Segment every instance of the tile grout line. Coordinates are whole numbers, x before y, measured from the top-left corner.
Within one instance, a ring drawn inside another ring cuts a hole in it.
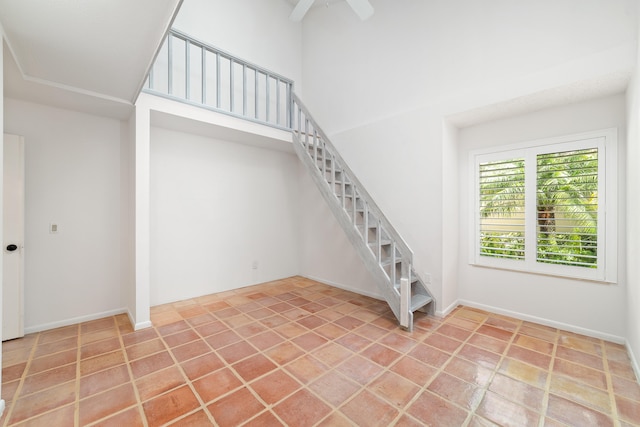
[[[279,331],[274,328],[270,329],[289,343],[302,351],[302,354],[295,358],[286,362],[284,365],[280,365],[277,361],[273,360],[268,354],[264,354],[263,350],[258,349],[259,353],[272,362],[277,366],[276,370],[280,370],[285,374],[293,378],[300,386],[293,392],[283,397],[274,405],[267,404],[253,389],[249,383],[245,383],[254,396],[258,397],[259,401],[265,403],[265,410],[258,413],[249,419],[244,421],[243,425],[248,423],[267,412],[271,413],[276,419],[286,425],[286,423],[272,408],[280,404],[300,391],[305,390],[324,403],[330,408],[334,406],[309,389],[309,384],[304,383],[294,375],[290,374],[284,367],[306,356],[312,357],[317,360],[310,352],[296,344],[293,339],[309,333],[313,333],[327,339],[327,343],[313,349],[316,350],[329,344],[332,341],[328,339],[302,324],[299,324],[299,320],[317,314],[303,309],[307,313],[299,319],[291,319],[282,314],[295,309],[300,309],[300,306],[291,304],[288,301],[298,298],[308,299],[296,293],[297,290],[287,291],[293,293],[297,297],[285,300],[279,299],[275,293],[271,296],[276,298],[280,301],[292,306],[292,308],[283,312],[277,312],[268,306],[262,306],[278,315],[282,316],[288,320],[288,323],[294,323],[305,329],[305,332],[291,338],[285,336]],[[250,382],[254,382],[272,373],[272,370],[268,373],[255,378]],[[318,423],[323,421],[335,411],[331,410],[325,417],[318,421]],[[324,309],[317,311],[320,312],[330,308],[321,304]],[[323,318],[327,324],[334,323],[331,321]],[[329,369],[326,373],[334,369],[327,365]],[[261,323],[257,318],[253,320]],[[319,292],[313,292],[314,295]],[[318,361],[324,365],[324,362]],[[246,341],[249,339],[242,338]],[[312,299],[308,301],[314,302]],[[249,342],[252,346],[254,345]],[[276,347],[274,346],[268,348]]]
[[[264,404],[265,408],[243,422],[245,424],[267,412],[271,413],[274,417],[285,425],[284,421],[272,409],[272,405],[267,404],[250,385],[225,358],[219,355],[217,350],[212,347],[209,342],[205,340],[209,346],[225,365],[240,381],[243,387],[247,389],[261,404]],[[267,354],[263,354],[263,351],[259,349],[244,337],[238,334],[243,342],[245,342],[258,352],[237,361],[236,364],[257,354],[261,355],[278,367],[276,370],[282,370],[285,366],[280,366],[276,361],[271,359]],[[212,312],[208,312],[232,331],[236,328],[229,324],[225,320],[217,316]],[[236,392],[240,388],[235,388],[222,395],[216,397],[215,402]],[[255,302],[263,308],[268,310],[275,314],[268,317],[281,314],[270,308],[271,307]],[[301,388],[305,388],[303,383],[302,386],[297,389],[292,393],[281,399],[278,403],[298,392]],[[275,328],[268,328],[288,342],[291,340],[281,335]],[[275,370],[269,372],[252,379],[251,383],[256,381],[263,377],[265,377]],[[253,322],[263,322],[250,316]],[[300,356],[286,363],[289,363],[302,357]],[[225,348],[236,343],[232,343],[221,348]],[[293,377],[294,380],[301,383],[297,378]],[[278,304],[286,301],[281,300]],[[233,309],[237,306],[231,306]],[[213,419],[213,414],[210,415]],[[246,313],[240,312],[244,315]],[[291,322],[293,320],[287,319]]]
[[[76,361],[76,370],[75,391],[74,414],[74,424],[76,427],[80,426],[80,389],[81,371],[80,366],[81,358],[82,336],[82,328],[81,324],[78,324],[77,329],[77,338]]]
[[[606,408],[598,407],[589,402],[580,401],[574,397],[566,396],[559,396],[575,404],[583,406],[590,410],[603,415],[611,419],[614,425],[618,426],[620,422],[619,416],[617,412],[617,405],[615,402],[615,394],[612,388],[612,374],[610,371],[608,361],[606,358],[606,352],[603,351],[603,346],[606,347],[604,340],[598,339],[597,342],[600,348],[601,354],[597,355],[583,350],[570,347],[567,347],[572,350],[593,357],[599,357],[602,363],[602,369],[577,361],[572,360],[564,357],[558,357],[558,359],[578,366],[589,370],[596,371],[604,375],[606,386],[606,390],[597,385],[585,383],[582,377],[574,377],[566,373],[558,373],[559,376],[579,383],[588,387],[594,388],[599,391],[606,393],[610,404],[612,399],[614,400],[608,411],[605,411]],[[578,334],[569,333],[577,339],[583,340]],[[595,345],[592,336],[587,341]],[[560,344],[557,345],[560,347],[565,347]],[[611,378],[611,384],[609,381]]]
[[[120,345],[120,348],[123,353],[124,360],[130,380],[136,399],[136,408],[141,417],[142,422],[144,427],[148,427],[148,423],[142,407],[142,404],[138,389],[135,383],[135,378],[134,378],[129,357],[126,351],[126,347],[124,341],[119,325],[116,324],[117,330],[117,334]],[[107,419],[111,416],[114,414],[108,414]],[[136,331],[131,332],[135,333]]]
[[[331,409],[327,415],[316,422],[314,426],[319,425],[330,418],[334,414],[341,414],[343,413],[339,410],[357,397],[360,394],[367,389],[366,385],[363,385],[339,371],[338,372],[337,367],[352,357],[357,356],[363,351],[378,341],[376,340],[367,345],[361,350],[357,352],[345,346],[342,346],[352,353],[347,359],[334,366],[327,366],[329,369],[321,375],[323,376],[332,372],[336,372],[336,374],[347,379],[348,381],[357,385],[357,390],[337,407],[335,407],[332,403],[327,401],[324,397],[318,395],[312,390],[308,391],[330,407]],[[332,321],[328,321],[327,324],[330,323],[347,331],[342,336],[353,333],[361,337],[366,338],[356,332],[356,331],[360,326],[352,330],[348,330]],[[373,377],[370,381],[373,381],[381,376],[388,371],[388,367],[383,367],[382,371]],[[331,340],[328,342],[318,348],[321,348],[327,346],[335,341]],[[309,389],[309,385],[316,380],[304,385],[304,389]],[[389,335],[391,331],[388,332],[378,339],[381,339]],[[338,345],[343,345],[340,343],[335,343]],[[353,422],[350,418],[349,422]],[[343,317],[346,316],[343,312]]]
[[[211,352],[219,358],[226,368],[230,370],[241,382],[242,386],[233,389],[221,395],[216,397],[215,401],[219,400],[234,393],[242,387],[246,388],[250,393],[262,403],[264,403],[265,409],[259,412],[247,420],[242,423],[248,422],[266,412],[270,411],[269,405],[264,402],[261,398],[250,386],[246,381],[225,358],[219,355],[217,350],[203,337],[187,319],[183,318],[183,319],[200,339],[210,348]],[[169,346],[169,351],[172,357],[178,366],[183,376],[189,384],[192,391],[197,398],[208,417],[213,421],[214,425],[218,425],[214,417],[210,412],[199,394],[187,376],[182,367],[173,354]],[[202,308],[207,313],[213,316],[214,320],[223,323],[229,330],[233,331],[235,328],[227,323],[221,318],[215,315],[214,312],[208,310],[196,300],[196,304]],[[237,342],[245,342],[258,352],[237,361],[238,362],[249,358],[256,354],[262,354],[262,351],[256,347],[243,336],[238,335],[242,340]],[[224,348],[235,344],[237,343],[231,343],[221,348]],[[265,374],[252,380],[254,381],[268,374]],[[184,417],[181,416],[171,421],[179,420]],[[259,320],[251,318],[254,322]],[[208,336],[210,337],[214,336],[218,333]],[[164,342],[164,336],[160,335],[163,340]],[[203,375],[200,379],[207,375]],[[275,313],[272,309],[271,311]],[[196,356],[196,358],[201,356]]]
[[[607,351],[606,346],[603,340],[600,340],[600,344],[602,353],[602,358],[604,371],[607,384],[608,394],[609,400],[611,407],[611,414],[613,417],[613,422],[615,427],[620,427],[620,417],[617,408],[617,403],[615,397],[615,393],[613,387],[613,383],[609,366],[607,355]]]
[[[445,369],[468,341],[486,320],[486,319],[476,325],[476,326],[465,340],[460,342],[460,345],[453,351],[445,362],[441,365],[436,370],[429,378],[424,385],[419,386],[419,390],[405,405],[402,409],[402,413],[393,421],[398,422],[403,414],[412,418],[410,419],[416,419],[406,411],[414,404],[423,393],[427,392],[434,393],[427,389],[440,374],[445,373]],[[453,311],[449,316],[445,317],[438,327],[432,330],[419,341],[421,343],[442,352],[443,350],[425,343],[424,340],[428,337],[433,336],[441,326],[445,324],[450,317],[453,317],[454,313]],[[476,408],[468,410],[449,400],[450,399],[445,399],[446,400],[451,403],[467,412],[463,425],[467,425],[472,418]],[[442,396],[437,396],[444,399],[445,398]]]
[[[483,393],[482,398],[477,407],[472,411],[472,415],[477,415],[478,416],[484,419],[487,419],[476,413],[478,408],[484,399],[486,395],[489,390],[490,385],[493,381],[505,359],[507,359],[507,354],[514,342],[518,333],[520,330],[524,322],[518,319],[513,319],[517,321],[517,326],[512,333],[510,339],[505,343],[507,344],[501,355],[499,360],[488,379],[487,385]],[[479,329],[484,323],[484,325],[504,330],[498,326],[490,325],[486,323],[490,316],[487,317],[477,329]],[[469,423],[472,421],[472,416],[469,419]],[[485,335],[479,332],[478,333]]]
[[[124,363],[123,363],[127,368],[129,375],[129,382],[132,383],[128,360],[124,348],[120,330],[116,316],[111,316],[115,324],[117,331],[117,337],[120,344],[120,350],[123,351]],[[92,426],[98,425],[103,421],[111,417],[125,412],[131,409],[134,406],[129,406],[108,414],[104,417],[92,421],[87,425]],[[82,400],[91,398],[94,396],[111,391],[123,386],[126,382],[122,384],[116,385],[87,396],[83,398],[78,397],[78,403]],[[87,377],[92,376],[116,367],[120,365],[116,365],[100,369],[85,376]],[[110,339],[106,337],[106,339],[94,341],[87,344],[89,345]],[[98,354],[97,355],[86,358],[89,359],[100,357]],[[78,365],[79,367],[82,360],[79,357]],[[136,394],[136,390],[133,384],[134,394]],[[112,350],[108,353],[115,352],[115,350]],[[136,402],[136,407],[139,405]],[[81,354],[81,348],[80,350],[80,356]],[[144,427],[147,427],[145,423]]]
[[[306,356],[313,357],[314,360],[317,360],[328,368],[321,376],[323,376],[335,370],[336,366],[331,366],[327,364],[315,357],[310,352],[296,344],[293,340],[294,339],[308,333],[313,333],[327,340],[327,342],[313,349],[315,351],[329,345],[333,340],[328,338],[303,325],[299,325],[308,331],[291,338],[281,335],[279,331],[275,332],[279,334],[288,342],[301,349],[303,353],[297,357],[280,366],[277,362],[272,360],[268,355],[264,355],[267,357],[279,366],[280,369],[296,381],[301,384],[301,387],[289,395],[280,399],[276,405],[281,403],[295,394],[302,390],[306,391],[326,405],[331,410],[324,417],[317,421],[314,425],[318,425],[329,418],[335,413],[339,411],[339,408],[334,408],[334,405],[327,401],[323,397],[318,395],[313,390],[309,388],[310,384],[314,382],[317,378],[309,381],[309,383],[304,383],[294,375],[290,374],[288,370],[285,369],[286,366]],[[299,319],[290,319],[284,315],[290,322],[295,322],[298,326],[299,320],[316,314],[325,321],[325,325],[334,324],[335,326],[345,330],[343,336],[353,331],[348,330],[342,326],[338,325],[333,321],[325,318],[316,313],[331,309],[335,306],[344,305],[348,301],[338,300],[341,302],[330,307],[323,304],[322,303],[323,309],[316,312],[306,312],[309,313]],[[279,421],[286,425],[286,423],[275,411],[271,410],[271,411]],[[355,381],[348,377],[347,380],[359,386],[358,393],[362,387]],[[357,393],[355,393],[347,399],[343,404],[352,400]],[[296,293],[297,290],[291,291],[297,297],[304,298],[304,296]],[[339,312],[342,316],[340,319],[348,315],[341,312]],[[300,309],[300,307],[289,304],[292,305],[293,309]],[[347,348],[347,350],[353,353],[352,355],[356,354],[352,350]],[[284,312],[276,314],[282,315]],[[310,300],[311,302],[315,302],[315,300]],[[344,376],[343,374],[339,373],[339,375]],[[342,345],[338,343],[335,345]],[[318,292],[314,292],[316,295]],[[285,302],[290,301],[286,300]]]
[[[27,376],[27,373],[30,367],[32,362],[39,342],[42,334],[38,332],[33,344],[29,355],[23,372],[21,376],[19,384],[14,394],[14,397],[11,403],[10,408],[5,408],[8,409],[7,416],[5,419],[5,426],[10,426],[10,420],[13,415],[13,410],[15,409],[15,405],[19,398],[23,386]],[[24,420],[18,421],[20,422],[27,421],[29,417]]]
[[[549,372],[547,378],[545,382],[545,387],[542,401],[541,412],[541,417],[539,421],[539,427],[544,427],[545,423],[545,420],[547,416],[549,400],[551,392],[551,384],[554,366],[555,366],[556,360],[557,351],[559,344],[560,335],[559,330],[556,329],[549,368]]]
[[[325,404],[331,409],[328,414],[324,417],[317,421],[315,425],[319,424],[331,417],[335,413],[339,413],[339,408],[345,405],[352,400],[363,390],[367,388],[359,384],[359,383],[339,372],[337,374],[344,377],[349,381],[355,384],[359,387],[357,391],[340,405],[340,407],[334,407],[334,405],[327,401],[321,396],[318,396],[309,386],[315,379],[306,384],[294,376],[293,377],[298,383],[302,384],[300,389],[299,389],[287,396],[282,398],[278,403],[278,404],[290,397],[296,393],[300,390],[305,390]],[[272,360],[274,362],[280,367],[277,368],[282,370],[286,373],[287,372],[285,368],[288,364],[292,363],[306,356],[312,357],[317,360],[328,368],[322,375],[325,375],[331,372],[336,370],[336,366],[331,366],[324,363],[323,361],[319,360],[311,354],[311,352],[301,348],[303,354],[289,361],[284,365],[281,366],[276,362]],[[292,340],[303,335],[307,333],[313,333],[327,339],[327,343],[313,349],[314,351],[322,348],[333,342],[333,339],[329,339],[309,328],[303,325],[299,325],[304,328],[307,331],[292,338],[282,336],[280,332],[275,331],[280,335],[287,341],[299,348]],[[356,331],[361,325],[351,330],[346,329],[340,325],[336,324],[335,325],[335,321],[327,319],[319,315],[318,316],[325,320],[325,324],[334,324],[335,326],[345,330],[343,336],[348,334],[353,333],[361,337],[366,338],[356,332]],[[302,319],[329,309],[333,309],[334,306],[338,306],[350,303],[349,301],[335,299],[341,302],[341,303],[330,306],[326,306],[322,303],[323,309],[316,312],[307,312],[307,314],[301,318]],[[344,348],[352,353],[351,357],[360,353],[346,347]],[[297,325],[300,319],[289,319],[287,316],[283,316],[288,319],[290,323],[294,321]],[[341,315],[340,320],[344,317],[349,315],[349,313],[345,313],[338,311]],[[300,295],[296,293],[296,290],[290,292],[294,293],[297,297],[305,298],[305,295]],[[290,311],[294,309],[298,309],[301,307],[288,304],[292,306],[292,309],[286,311]],[[367,348],[372,345],[376,341],[372,341],[370,344],[363,348],[363,350]],[[270,411],[276,416],[278,420],[282,420],[274,411]],[[393,331],[389,331],[382,336],[384,337],[388,335]],[[281,302],[286,302],[290,300],[281,300]],[[373,378],[376,378],[383,373],[381,373]],[[320,292],[314,292],[311,294],[317,294]],[[271,359],[268,355],[263,355],[268,358]],[[259,377],[253,380],[255,381],[261,377]],[[335,345],[341,345],[339,342]],[[313,302],[316,300],[311,300],[309,301]],[[352,311],[356,311],[359,309],[355,309]],[[256,415],[259,416],[262,412]],[[283,313],[276,313],[281,315]],[[369,322],[362,322],[365,324]],[[324,297],[327,296],[323,293]],[[250,420],[245,421],[249,422]],[[284,420],[281,421],[284,423]],[[383,368],[383,372],[385,371]]]
[[[473,409],[472,415],[476,415],[486,420],[486,418],[476,413],[478,408],[484,399],[486,395],[489,390],[490,385],[493,381],[498,372],[503,361],[507,358],[507,354],[509,350],[513,344],[524,322],[518,319],[517,326],[514,330],[503,351],[498,362],[489,377],[486,388],[485,388],[483,393],[482,398],[477,407]],[[497,328],[502,330],[502,328],[492,325],[487,325],[487,321],[490,316],[487,316],[483,324],[488,326]],[[469,424],[473,418],[469,417]],[[482,326],[479,324],[478,329]]]
[[[395,423],[399,422],[403,415],[408,417],[412,420],[416,420],[413,416],[407,412],[408,408],[427,390],[428,385],[430,385],[434,378],[441,373],[445,365],[447,365],[453,356],[453,354],[432,374],[424,385],[418,385],[418,390],[411,399],[409,399],[406,403],[401,409],[399,414],[394,418],[393,422]],[[430,347],[436,348],[423,343],[424,339],[434,334],[436,330],[431,330],[427,335],[422,338],[420,343],[426,345]],[[406,356],[411,357],[407,353]],[[430,365],[427,363],[428,367],[433,365]],[[386,370],[390,369],[386,366]],[[419,362],[423,362],[419,360]]]
[[[440,373],[443,372],[444,367],[449,364],[450,361],[454,356],[453,352],[445,363],[444,363],[432,374],[424,385],[418,385],[418,390],[411,399],[410,398],[400,410],[398,415],[394,418],[393,422],[398,423],[403,416],[409,417],[412,421],[416,419],[407,411],[411,406],[423,393],[427,391],[427,388]],[[422,344],[442,352],[442,350],[425,343],[424,340],[436,333],[437,329],[443,325],[446,321],[441,321],[436,329],[426,330],[427,334],[422,337],[418,342],[418,344]],[[413,358],[429,366],[435,367],[421,360]],[[407,353],[402,354],[402,357],[412,357]],[[456,354],[462,346],[462,343],[454,353]],[[389,367],[385,367],[385,371],[390,371]],[[414,381],[413,384],[417,384]]]
[[[207,408],[206,405],[197,391],[196,391],[192,381],[187,376],[180,362],[179,363],[171,350],[171,348],[165,340],[165,336],[154,326],[155,330],[165,347],[165,350],[169,355],[182,376],[184,381],[196,398],[199,403],[199,407],[196,408],[168,421],[165,425],[175,422],[194,414],[201,408],[215,427],[218,425],[213,416]],[[183,318],[182,321],[184,321],[195,334],[203,340],[216,355],[215,350],[210,345],[187,320]],[[179,386],[172,389],[151,397],[148,402],[161,396],[166,395],[180,388],[182,386]],[[189,329],[185,329],[174,333],[181,333]],[[146,421],[146,414],[142,411],[144,416]],[[152,373],[147,374],[151,375]]]
[[[401,410],[399,415],[393,421],[398,422],[404,414],[411,419],[415,419],[412,415],[407,412],[408,408],[425,392],[433,393],[428,388],[438,375],[444,373],[452,375],[444,371],[446,368],[468,342],[486,320],[486,319],[479,323],[472,321],[477,325],[471,330],[455,325],[448,325],[470,332],[468,336],[464,340],[460,341],[454,338],[452,339],[461,343],[458,348],[452,352],[446,361],[436,369],[424,385],[418,385],[419,390],[404,406]],[[460,310],[455,310],[442,320],[436,328],[427,330],[423,330],[427,333],[417,341],[418,346],[421,344],[438,351],[448,354],[446,351],[424,342],[425,339],[435,334],[441,326],[448,324],[448,319],[454,317],[454,313]],[[471,420],[476,408],[468,410],[453,402],[448,399],[438,395],[438,397],[442,398],[469,413],[468,414],[463,425],[467,424]],[[435,368],[436,367],[416,358],[415,359],[429,366]],[[413,357],[406,352],[402,357]],[[476,363],[463,358],[463,360],[476,365]],[[456,378],[468,384],[466,380],[463,380],[453,375]],[[484,387],[476,387],[481,390]],[[439,333],[438,335],[447,336]],[[386,371],[390,370],[387,367]]]
[[[262,307],[272,311],[278,315],[281,315],[289,320],[289,323],[295,322],[296,325],[299,325],[307,331],[295,337],[291,338],[285,336],[279,331],[275,330],[274,332],[283,338],[284,340],[302,351],[301,355],[291,360],[287,361],[284,365],[280,365],[277,361],[273,360],[268,354],[263,354],[265,350],[259,350],[260,354],[261,354],[276,365],[278,370],[282,371],[286,375],[290,377],[300,385],[297,389],[288,395],[284,396],[273,405],[266,405],[267,411],[260,412],[250,419],[245,421],[243,425],[248,423],[265,412],[269,412],[280,422],[286,426],[286,422],[272,408],[280,404],[302,390],[305,390],[324,403],[330,408],[333,406],[330,403],[325,401],[321,396],[317,396],[316,393],[309,389],[309,384],[303,383],[300,379],[288,372],[285,368],[287,365],[303,358],[303,357],[308,355],[312,357],[311,353],[294,342],[292,340],[307,333],[313,333],[327,339],[327,343],[313,349],[315,350],[321,348],[327,345],[332,341],[309,328],[304,325],[299,324],[299,320],[311,316],[330,308],[322,304],[323,309],[316,312],[312,312],[302,309],[308,313],[299,319],[290,319],[282,314],[285,312],[300,308],[299,306],[295,306],[287,302],[288,300],[279,300],[292,306],[293,308],[284,312],[276,312],[268,306],[264,306]],[[328,414],[319,421],[320,422],[330,416],[335,411],[331,410]],[[297,290],[290,291],[295,294],[297,298],[304,298],[304,296],[296,293]],[[326,319],[322,318],[328,324],[333,322]],[[265,376],[266,374],[253,380],[253,382]],[[270,296],[277,298],[276,293]],[[311,302],[315,302],[315,300],[308,300]],[[261,397],[259,401],[263,401]],[[270,348],[276,347],[275,346],[269,347]],[[320,361],[323,365],[325,364],[321,361]],[[316,294],[319,292],[313,292]],[[255,321],[260,321],[256,319]]]
[[[300,349],[303,353],[299,356],[293,359],[288,361],[283,365],[279,365],[279,363],[273,360],[267,355],[264,356],[267,357],[279,366],[279,369],[283,370],[286,374],[290,376],[296,381],[301,384],[301,387],[294,392],[287,396],[280,399],[277,403],[278,405],[301,390],[305,390],[310,393],[315,397],[319,399],[322,403],[326,404],[331,409],[328,414],[316,423],[321,422],[331,416],[337,409],[332,409],[333,405],[325,400],[322,396],[318,396],[313,390],[309,389],[309,385],[314,381],[310,381],[309,384],[304,383],[295,375],[290,374],[290,372],[284,368],[288,365],[307,356],[314,357],[310,352],[296,344],[293,340],[294,339],[303,335],[310,332],[320,336],[325,339],[327,339],[327,343],[322,344],[322,345],[315,348],[312,350],[318,350],[328,345],[332,341],[320,334],[307,327],[304,325],[299,325],[307,331],[303,333],[291,338],[282,335],[279,331],[274,331],[278,334],[286,341]],[[306,312],[309,313],[299,319],[290,319],[284,315],[283,317],[287,318],[289,322],[293,322],[297,325],[299,324],[299,320],[310,316],[315,315],[325,321],[325,325],[334,323],[332,321],[321,316],[319,313],[330,308],[322,304],[319,304],[323,306],[323,309],[316,312]],[[301,307],[292,305],[293,308],[284,312],[280,312],[276,314],[283,315],[281,314],[294,309],[298,309]],[[273,411],[276,417],[286,425],[282,419],[278,415],[278,414]],[[332,371],[334,369],[327,365],[330,369],[323,373],[323,375]],[[304,296],[296,294],[296,298],[304,298]],[[319,360],[319,362],[325,365],[324,361]],[[340,313],[343,317],[344,317],[344,313]],[[318,360],[315,356],[313,360]],[[337,325],[336,325],[342,329],[345,329]],[[336,306],[341,305],[341,304],[336,304]],[[277,298],[274,293],[273,296]],[[292,293],[296,292],[295,289]],[[345,302],[342,300],[342,304]],[[290,300],[286,300],[285,302]],[[344,331],[348,332],[347,330]]]
[[[386,332],[378,338],[374,340],[358,351],[353,350],[340,343],[336,343],[352,353],[345,361],[352,357],[356,356],[363,357],[360,354],[365,350],[376,344],[380,345],[388,349],[389,347],[379,341],[399,330],[397,329],[386,329],[376,325],[369,321],[368,322],[349,315],[363,308],[359,306],[360,307],[347,314],[337,311],[343,316],[335,320],[328,320],[326,324],[332,324],[346,331],[342,336],[350,334],[354,334],[362,338],[369,340],[363,333],[358,331],[363,325],[372,325],[377,327]],[[382,377],[385,373],[390,372],[390,366],[382,366],[382,371],[373,376],[367,384],[363,385],[339,371],[337,369],[344,361],[335,366],[328,366],[329,370],[325,374],[335,371],[337,375],[344,377],[349,381],[357,385],[358,389],[341,404],[333,409],[323,418],[317,421],[315,425],[318,425],[329,419],[334,414],[343,414],[340,408],[344,407],[364,391],[368,391],[368,384]],[[348,316],[362,321],[364,324],[352,329],[348,329],[334,322],[341,319],[346,316]],[[335,406],[326,401],[322,396],[317,396],[317,394],[311,390],[310,392],[326,403],[332,408]],[[398,418],[404,414],[403,408],[399,408],[399,414],[391,421],[396,423]],[[339,300],[343,303],[334,305],[339,306],[348,303],[352,305],[357,305],[347,301]],[[377,313],[376,320],[386,317],[383,314]],[[408,351],[403,353],[399,352],[402,358],[407,355]],[[391,402],[383,399],[383,402],[392,406]],[[382,398],[374,393],[370,392],[377,398]],[[334,310],[333,306],[324,308]],[[377,363],[372,361],[376,365],[381,366]],[[333,339],[328,342],[334,342]],[[349,419],[352,424],[353,420]],[[420,343],[416,340],[416,344]],[[304,387],[308,388],[308,384]]]

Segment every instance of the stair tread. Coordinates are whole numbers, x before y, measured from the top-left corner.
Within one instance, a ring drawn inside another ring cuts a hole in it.
[[[411,312],[415,311],[431,302],[432,301],[432,297],[428,295],[422,294],[416,294],[411,296]]]
[[[383,238],[383,239],[380,240],[382,246],[383,245],[388,245],[392,243],[392,240]],[[370,239],[368,242],[370,245],[379,243],[378,242],[378,239]],[[371,226],[368,228],[372,228]]]
[[[394,263],[392,261],[391,257],[386,259],[382,260],[378,263],[382,266],[388,266]],[[396,258],[395,261],[396,264],[400,263],[401,261],[400,259]]]
[[[415,283],[419,282],[419,280],[416,276],[412,275],[410,283],[412,284]],[[400,282],[397,282],[394,286],[395,288],[399,290],[400,286]]]

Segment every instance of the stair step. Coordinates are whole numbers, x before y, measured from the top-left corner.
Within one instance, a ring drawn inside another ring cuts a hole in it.
[[[379,264],[384,267],[387,266],[391,265],[393,263],[391,258],[390,258],[379,261]],[[396,258],[395,261],[396,264],[400,263],[401,261],[400,259]]]
[[[377,224],[372,224],[370,221],[367,228],[370,230],[374,230],[379,227],[378,226]],[[364,227],[363,221],[361,220],[359,220],[356,224],[361,230],[362,228],[363,227]],[[387,245],[391,243],[391,240],[390,240],[385,243],[383,243],[383,245],[386,244],[388,244]],[[368,241],[371,242],[371,240]]]
[[[348,183],[349,185],[349,181],[345,179],[341,172],[339,171],[335,171],[335,178],[334,184],[341,187],[344,181],[345,187]]]
[[[412,274],[411,280],[410,284],[412,285],[419,282],[418,278],[416,277]],[[399,293],[400,289],[400,284],[398,281],[394,286],[394,287]]]
[[[391,240],[383,239],[381,242],[381,246],[384,246],[389,245],[392,243]],[[375,241],[371,241],[370,243],[369,241],[369,246],[372,250],[377,248],[377,242]]]
[[[416,294],[411,296],[411,311],[413,312],[423,307],[428,304],[432,301],[432,298],[428,295],[420,294]]]

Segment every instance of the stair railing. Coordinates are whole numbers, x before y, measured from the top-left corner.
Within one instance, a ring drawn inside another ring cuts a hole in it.
[[[375,262],[374,271],[383,263],[383,246],[391,246],[386,257],[391,267],[388,271],[382,270],[389,282],[379,285],[401,325],[411,330],[412,317],[410,308],[411,294],[410,288],[413,257],[413,252],[395,229],[340,155],[336,148],[311,116],[308,110],[294,92],[292,96],[292,116],[291,120],[294,138],[294,147],[302,159],[308,159],[309,166],[318,168],[324,179],[318,178],[317,182],[324,197],[334,201],[328,204],[333,207],[337,198],[341,208],[348,216],[351,224],[345,224],[345,218],[342,212],[334,212],[346,231],[351,230],[348,237],[352,240],[364,241],[365,246],[371,249],[372,258],[365,253],[359,252],[365,263]],[[378,223],[373,225],[378,229],[375,238],[372,242],[368,232],[370,226],[369,222],[370,214]],[[362,218],[362,223],[358,223],[358,218]],[[399,271],[395,268],[399,263],[400,267]],[[388,300],[397,301],[397,305]],[[311,174],[315,178],[319,174]],[[346,203],[351,198],[351,204]],[[359,200],[363,204],[358,206]],[[356,210],[362,214],[358,216]],[[343,196],[339,198],[336,193]]]
[[[278,128],[287,130],[291,129],[291,98],[294,84],[292,80],[198,40],[175,29],[170,29],[151,69],[143,91],[189,104]]]

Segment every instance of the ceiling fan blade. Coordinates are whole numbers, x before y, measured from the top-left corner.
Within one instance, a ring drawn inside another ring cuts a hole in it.
[[[300,22],[303,18],[314,2],[314,0],[299,0],[292,12],[289,18],[295,22]]]
[[[346,0],[347,2],[359,17],[363,21],[371,17],[374,13],[374,9],[368,0]]]

